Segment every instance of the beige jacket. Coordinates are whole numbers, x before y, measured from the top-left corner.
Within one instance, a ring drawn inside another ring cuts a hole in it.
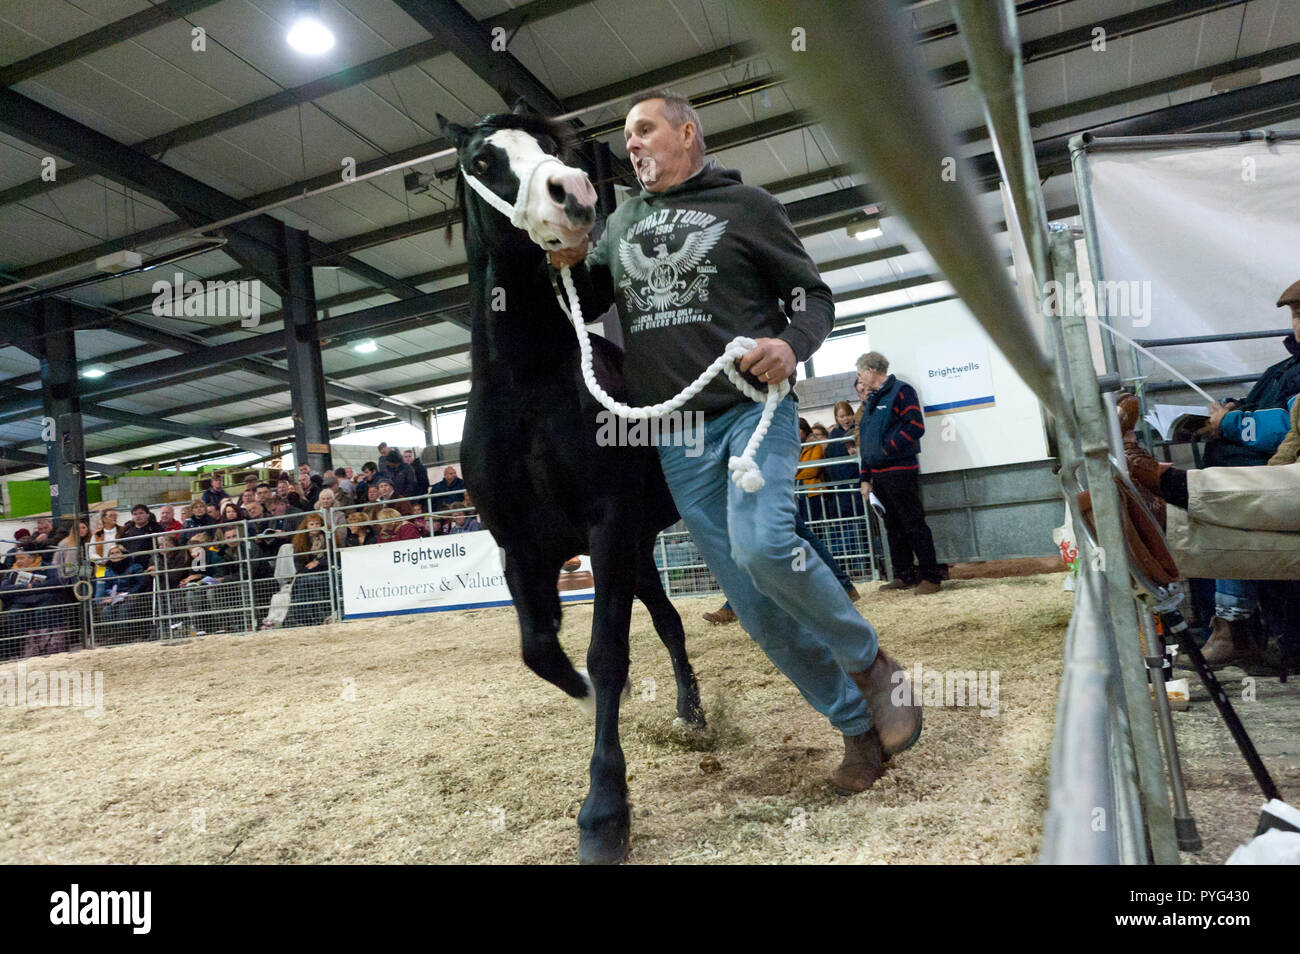
[[[1292,404],[1290,415],[1290,429],[1277,451],[1269,461],[1269,465],[1283,465],[1295,463],[1300,459],[1300,398]]]

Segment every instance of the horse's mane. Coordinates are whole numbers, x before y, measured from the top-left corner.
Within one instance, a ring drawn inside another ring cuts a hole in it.
[[[570,124],[532,113],[501,113],[486,116],[471,127],[471,131],[490,131],[510,129],[520,130],[538,139],[548,139],[554,144],[557,156],[567,164],[576,148],[576,139],[573,128]],[[465,206],[464,183],[461,177],[457,175],[454,208],[463,210]],[[445,241],[450,245],[452,239],[454,224],[448,221],[445,231]],[[468,226],[462,214],[462,227]]]

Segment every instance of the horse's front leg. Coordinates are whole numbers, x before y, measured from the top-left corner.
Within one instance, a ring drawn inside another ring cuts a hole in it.
[[[610,864],[620,862],[627,854],[630,829],[630,813],[627,801],[626,766],[619,738],[619,705],[628,678],[629,656],[628,639],[636,573],[635,550],[622,529],[626,522],[609,519],[592,531],[591,554],[596,593],[592,636],[587,659],[596,699],[595,741],[590,767],[590,790],[577,819],[580,830],[579,861],[585,864]]]
[[[681,618],[665,592],[653,555],[654,537],[649,537],[639,545],[636,595],[650,613],[655,628],[669,654],[673,667],[677,692],[677,719],[683,726],[695,730],[703,730],[707,726],[696,676],[687,656],[684,629]]]

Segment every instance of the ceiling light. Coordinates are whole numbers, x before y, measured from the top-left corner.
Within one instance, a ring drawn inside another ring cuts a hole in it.
[[[372,353],[378,350],[378,345],[370,338],[355,345],[353,350],[359,353]]]
[[[105,369],[98,367],[92,367],[81,373],[84,378],[95,379],[101,378],[105,376],[107,372]]]
[[[335,39],[333,34],[320,19],[318,3],[314,0],[294,0],[295,19],[286,37],[288,43],[293,49],[308,55],[319,55],[334,47]]]
[[[873,205],[865,208],[846,223],[846,232],[848,236],[863,241],[883,236],[883,230],[881,226],[880,207]]]

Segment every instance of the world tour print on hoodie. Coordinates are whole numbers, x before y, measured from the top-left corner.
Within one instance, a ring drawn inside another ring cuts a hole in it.
[[[628,333],[635,334],[648,329],[711,320],[712,316],[701,309],[689,307],[694,300],[708,301],[710,278],[718,269],[705,258],[726,232],[727,223],[708,213],[684,209],[664,209],[637,223],[629,232],[630,238],[619,239],[619,258],[624,273],[618,288],[642,313],[628,325]],[[645,254],[640,236],[649,233],[653,255]]]
[[[587,260],[587,268],[573,271],[586,314],[599,315],[616,302],[626,350],[624,370],[633,405],[659,403],[676,395],[714,361],[734,337],[780,338],[790,345],[797,361],[806,361],[829,333],[835,316],[832,296],[794,231],[781,203],[763,189],[744,185],[736,171],[720,169],[711,162],[690,179],[657,193],[644,190],[624,201],[612,215]],[[746,399],[721,374],[685,405],[684,411],[720,412]]]

